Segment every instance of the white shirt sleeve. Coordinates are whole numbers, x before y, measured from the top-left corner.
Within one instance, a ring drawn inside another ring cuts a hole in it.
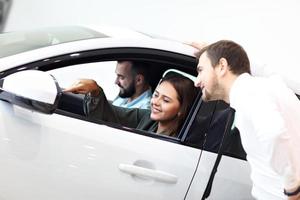
[[[294,188],[300,185],[300,174],[299,176],[300,166],[299,159],[300,157],[299,152],[299,148],[294,148],[294,143],[295,138],[293,136],[290,132],[288,127],[289,119],[284,116],[280,109],[279,105],[275,98],[265,93],[264,93],[250,103],[256,106],[250,106],[248,112],[250,113],[251,117],[255,130],[256,136],[266,152],[270,156],[266,158],[270,165],[283,179],[285,188],[288,189]]]

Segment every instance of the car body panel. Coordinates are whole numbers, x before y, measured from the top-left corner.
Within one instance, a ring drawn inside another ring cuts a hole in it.
[[[223,155],[216,174],[217,178],[215,178],[213,184],[212,188],[211,193],[208,199],[219,200],[225,199],[229,198],[233,200],[239,200],[241,199],[246,200],[254,199],[251,195],[251,187],[248,186],[251,185],[251,181],[249,177],[250,171],[250,167],[248,162],[239,160],[234,158]],[[212,168],[217,157],[218,156],[214,153],[203,151],[201,157],[200,163],[196,174],[186,199],[195,199],[203,194],[205,188],[199,188],[198,185],[204,185],[208,181]],[[200,164],[204,162],[206,164]],[[227,195],[230,194],[230,196]]]
[[[0,172],[1,180],[0,194],[3,199],[95,199],[101,198],[106,199],[182,199],[192,178],[200,154],[200,150],[136,134],[130,133],[102,125],[86,122],[55,114],[49,116],[11,105],[5,102],[0,102],[1,115],[0,119],[1,139],[1,168]],[[123,172],[119,169],[121,164],[134,165],[166,172],[174,175],[178,180],[174,183],[170,183],[153,179],[131,175]],[[70,129],[73,125],[77,124],[75,129]]]

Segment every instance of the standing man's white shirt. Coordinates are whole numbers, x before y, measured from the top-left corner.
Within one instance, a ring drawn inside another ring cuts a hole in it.
[[[284,188],[289,189],[294,188],[300,185],[300,106],[300,102],[293,92],[278,78],[262,78],[250,76],[246,73],[239,76],[234,83],[231,89],[229,98],[231,107],[236,110],[235,120],[235,124],[240,131],[242,143],[247,153],[247,158],[252,168],[251,177],[253,181],[253,186],[252,193],[255,198],[260,199],[284,199],[288,198],[282,193]]]

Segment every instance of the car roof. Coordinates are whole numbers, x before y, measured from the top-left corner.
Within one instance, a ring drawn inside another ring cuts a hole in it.
[[[36,45],[32,45],[23,51],[0,58],[0,69],[1,71],[38,60],[46,59],[50,57],[71,53],[79,52],[88,50],[92,50],[108,48],[119,48],[123,47],[142,48],[154,49],[172,52],[189,56],[194,57],[195,48],[177,41],[157,38],[135,31],[128,29],[104,27],[100,33],[100,28],[75,27],[81,31],[87,29],[94,32],[91,34],[87,34],[82,37],[81,35],[68,39],[68,34],[63,31],[67,31],[74,32],[75,28],[73,27],[60,27],[59,32],[64,34],[59,34],[59,39],[63,38],[63,42],[58,42],[53,39],[54,42],[44,44],[44,39],[42,38],[38,40],[33,38],[31,38],[40,44]],[[7,49],[8,45],[1,43],[1,38],[3,42],[8,34],[12,35],[18,31],[5,34],[1,34],[0,43],[0,48]],[[53,30],[48,28],[40,29],[35,33],[41,33],[41,29],[48,34],[53,34]],[[24,30],[23,32],[20,34],[24,34]],[[35,35],[37,38],[39,35]],[[2,47],[6,45],[6,48]],[[41,46],[40,43],[43,43]],[[33,34],[32,32],[28,32]]]

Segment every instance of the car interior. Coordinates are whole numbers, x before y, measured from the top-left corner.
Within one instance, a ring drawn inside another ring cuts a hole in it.
[[[60,99],[57,110],[54,112],[61,114],[70,116],[81,119],[86,120],[85,115],[83,109],[83,101],[84,95],[71,93],[62,93]],[[174,68],[168,69],[168,66],[164,65],[163,67],[156,67],[157,63],[152,63],[148,66],[151,66],[151,70],[148,70],[152,73],[150,74],[151,79],[150,84],[153,92],[161,80],[160,79],[168,74],[174,73],[178,73],[191,79],[192,80],[196,77],[188,73]],[[102,123],[106,123],[110,124],[110,122],[104,122]]]
[[[63,111],[66,115],[67,113],[75,117],[77,116],[75,115],[80,115],[76,117],[84,116],[83,108],[82,107],[83,95],[70,93],[62,93],[62,95],[60,99],[57,112],[62,113]],[[159,82],[161,78],[166,74],[163,73],[168,72],[168,69],[173,66],[154,62],[147,62],[148,65],[150,69],[149,72],[150,73],[149,77],[151,77],[150,81],[150,85],[152,89],[152,91],[155,89]],[[186,72],[181,71],[178,70],[178,72],[184,73],[187,77],[188,73]],[[113,81],[111,84],[114,85]],[[115,74],[112,75],[115,76]]]

